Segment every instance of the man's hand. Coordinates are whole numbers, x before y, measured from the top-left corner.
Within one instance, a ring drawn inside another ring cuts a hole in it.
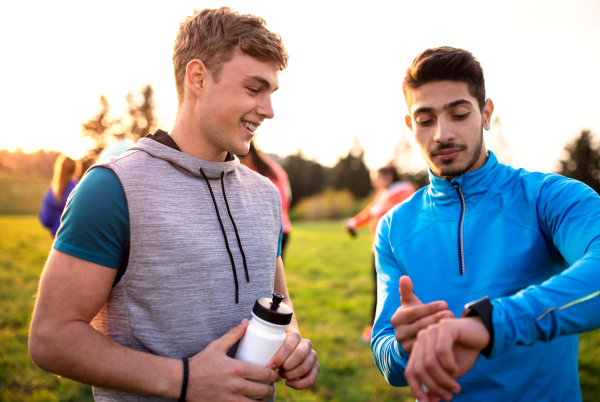
[[[255,365],[230,358],[225,353],[244,335],[249,322],[245,319],[238,326],[233,328],[220,338],[213,341],[203,350],[189,360],[189,380],[186,401],[217,401],[226,400],[253,401],[248,397],[267,397],[272,395],[276,389],[270,383],[279,381],[281,377],[275,370]]]
[[[355,226],[355,220],[352,218],[348,219],[346,219],[342,221],[342,228],[348,232],[352,237],[356,237],[357,235],[356,229]]]
[[[444,318],[454,318],[454,314],[448,310],[448,306],[446,302],[440,301],[423,304],[413,292],[413,285],[411,279],[407,276],[402,276],[399,283],[400,289],[400,301],[401,305],[394,314],[390,321],[395,330],[395,335],[396,339],[401,345],[403,350],[407,353],[411,353],[416,336],[419,331],[426,328],[430,325],[438,322]]]
[[[314,384],[318,375],[320,368],[317,358],[317,353],[312,348],[312,344],[310,340],[302,338],[299,332],[295,328],[286,332],[286,339],[284,343],[272,358],[267,367],[272,368],[280,368],[279,373],[282,377],[288,380],[284,383],[289,387],[298,390],[308,388]]]
[[[455,381],[466,373],[475,363],[481,351],[486,347],[490,340],[489,332],[479,317],[468,317],[457,319],[445,319],[419,332],[405,371],[405,377],[415,397],[421,402],[437,402],[441,399],[451,400],[453,396],[461,391],[460,385]],[[422,384],[426,387],[427,391],[423,389]]]

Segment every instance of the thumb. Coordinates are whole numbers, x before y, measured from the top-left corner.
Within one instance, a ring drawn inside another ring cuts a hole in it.
[[[399,284],[400,286],[400,303],[403,305],[418,305],[422,303],[414,293],[412,280],[407,276],[405,275],[400,278]]]
[[[216,349],[223,352],[227,352],[237,341],[241,339],[245,332],[247,328],[248,324],[248,320],[244,318],[238,326],[234,327],[221,337],[215,340],[211,343]]]

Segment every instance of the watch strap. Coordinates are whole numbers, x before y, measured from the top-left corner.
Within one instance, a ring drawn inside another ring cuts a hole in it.
[[[490,340],[488,344],[480,353],[486,357],[486,358],[490,356],[493,347],[494,339],[494,335],[492,318],[493,306],[488,296],[470,303],[465,306],[466,317],[472,317],[479,316],[488,331],[490,338]]]

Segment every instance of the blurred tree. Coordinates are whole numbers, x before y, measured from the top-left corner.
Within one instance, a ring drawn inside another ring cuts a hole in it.
[[[94,147],[87,151],[87,155],[83,158],[84,170],[95,160],[102,150],[106,147],[108,135],[112,134],[112,126],[120,122],[109,117],[110,106],[105,96],[102,94],[99,100],[100,109],[96,116],[81,124],[82,136],[90,138],[94,141]]]
[[[288,176],[292,193],[292,198],[291,207],[295,206],[301,199],[323,191],[328,182],[330,172],[330,168],[327,168],[314,161],[305,159],[300,150],[297,154],[291,155],[284,159],[282,165]]]
[[[564,147],[567,154],[567,158],[558,162],[560,166],[558,173],[564,176],[578,180],[588,185],[595,191],[600,194],[600,147],[594,147],[592,143],[592,136],[590,130],[583,130],[578,138],[575,139]]]
[[[371,183],[369,171],[364,162],[364,152],[358,142],[357,138],[355,138],[354,145],[345,158],[340,158],[332,172],[331,184],[334,189],[347,189],[358,199],[368,196],[373,190]]]
[[[141,138],[156,131],[158,120],[155,114],[155,106],[153,96],[153,89],[151,85],[147,84],[141,91],[130,91],[126,96],[128,106],[127,119],[129,124],[126,127],[125,132],[126,136],[136,142]]]
[[[102,150],[109,144],[112,134],[125,134],[125,137],[135,141],[156,130],[158,120],[155,114],[155,106],[153,96],[153,89],[151,85],[147,84],[140,91],[132,90],[126,94],[127,110],[121,117],[114,119],[109,116],[110,107],[109,103],[104,95],[99,98],[100,109],[96,116],[81,125],[82,129],[82,136],[90,138],[94,141],[94,147],[88,150],[87,155],[82,159],[83,171],[86,171],[95,161]]]
[[[492,121],[491,130],[486,133],[486,148],[492,151],[497,158],[499,162],[507,165],[511,165],[513,161],[513,153],[507,138],[504,134],[502,128],[502,122],[500,117],[496,116]]]

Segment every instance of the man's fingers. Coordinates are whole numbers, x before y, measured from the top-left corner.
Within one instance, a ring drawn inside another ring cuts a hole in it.
[[[413,363],[412,370],[414,377],[412,381],[411,389],[416,397],[420,400],[430,401],[430,397],[422,398],[416,394],[419,393],[426,394],[422,387],[424,385],[427,389],[429,395],[433,394],[447,400],[452,399],[452,393],[447,390],[440,385],[434,375],[434,369],[438,364],[436,360],[435,354],[430,353],[431,346],[437,337],[436,328],[433,328],[419,332],[416,344],[410,359]]]
[[[251,381],[244,380],[241,387],[239,391],[234,393],[242,394],[251,397],[262,397],[262,398],[270,396],[274,394],[275,390],[274,386],[270,384],[266,383]]]
[[[456,361],[453,348],[456,340],[453,333],[449,327],[453,324],[452,321],[447,322],[443,321],[440,324],[440,329],[435,347],[436,353],[441,366],[448,374],[454,378],[457,378],[459,374],[459,367]]]
[[[316,381],[320,369],[320,365],[317,361],[312,367],[309,373],[303,377],[298,379],[290,380],[288,379],[285,383],[285,385],[291,388],[298,390],[304,389],[309,387],[313,385]]]
[[[420,300],[418,299],[414,293],[412,280],[407,276],[405,275],[400,277],[399,285],[400,293],[400,303],[403,305],[415,305],[422,304]]]
[[[454,383],[454,380],[445,372],[441,368],[434,351],[435,346],[437,339],[438,328],[435,326],[427,329],[419,333],[419,341],[422,351],[419,355],[421,362],[419,365],[420,370],[416,372],[417,378],[420,382],[426,386],[429,394],[433,394],[438,396],[443,399],[448,400],[452,399],[452,394],[439,380]],[[451,384],[455,390],[454,384]],[[460,387],[457,389],[460,391]]]
[[[395,328],[395,336],[397,341],[401,344],[404,351],[410,353],[416,336],[419,331],[428,327],[429,325],[434,324],[445,318],[453,318],[454,314],[448,310],[439,311],[439,309],[447,308],[447,304],[444,302],[434,302],[422,306],[407,308],[414,311],[409,312],[411,318],[414,317],[422,317],[409,323],[407,317],[392,317],[391,321],[390,321]],[[406,323],[398,324],[398,321],[406,321]],[[426,314],[429,312],[433,312],[430,314]]]
[[[461,387],[441,366],[438,360],[436,344],[438,340],[440,331],[439,326],[433,326],[424,331],[428,334],[425,338],[426,342],[424,353],[424,367],[428,376],[430,377],[433,382],[432,386],[427,385],[432,393],[446,400],[452,399],[452,394],[456,394],[461,391]]]
[[[273,366],[276,368],[282,367],[286,361],[295,351],[298,346],[302,340],[301,335],[296,332],[291,332],[286,335],[286,339],[284,343],[275,354],[271,359],[267,365],[267,367]],[[293,367],[287,366],[291,369]],[[299,364],[302,360],[297,363]]]
[[[222,352],[227,352],[244,334],[247,328],[248,324],[248,320],[244,318],[239,325],[231,329],[225,334],[221,337],[215,340],[209,345],[218,350]]]
[[[280,381],[281,377],[275,370],[240,361],[234,360],[236,363],[232,369],[232,374],[250,380],[262,382],[275,382]]]
[[[294,379],[303,377],[309,373],[317,361],[317,354],[314,350],[310,350],[308,354],[305,359],[291,369],[289,370],[280,370],[279,373],[283,378],[290,379]],[[284,365],[284,368],[287,363],[287,361]]]
[[[280,367],[284,370],[288,371],[292,370],[302,364],[312,352],[316,354],[317,353],[312,351],[312,344],[310,340],[306,339],[302,339],[296,346],[292,353],[290,354]]]
[[[406,325],[411,324],[426,317],[433,315],[441,311],[447,311],[448,307],[447,303],[444,301],[438,301],[430,303],[407,307],[402,306],[395,312],[390,321],[393,326],[400,325]]]
[[[417,341],[414,346],[405,371],[405,377],[412,392],[416,399],[422,402],[428,402],[429,399],[426,392],[422,387],[422,383],[417,377],[417,372],[423,371],[422,366],[422,356],[423,350],[420,346]]]

